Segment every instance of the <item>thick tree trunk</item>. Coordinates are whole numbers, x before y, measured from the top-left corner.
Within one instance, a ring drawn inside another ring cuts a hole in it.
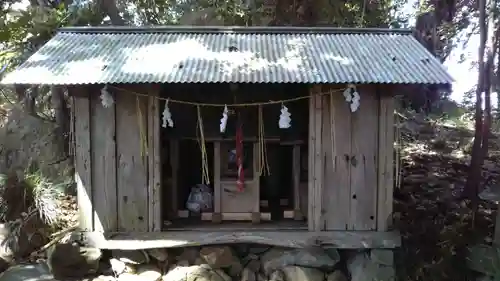
[[[471,200],[473,210],[477,209],[478,199],[478,192],[481,179],[481,170],[483,161],[482,156],[482,137],[483,123],[482,100],[482,94],[485,90],[484,86],[485,80],[485,65],[484,61],[487,36],[486,13],[486,0],[479,0],[479,19],[480,39],[480,43],[478,51],[478,82],[476,92],[475,119],[475,134],[472,151],[470,167],[464,191],[466,196]]]

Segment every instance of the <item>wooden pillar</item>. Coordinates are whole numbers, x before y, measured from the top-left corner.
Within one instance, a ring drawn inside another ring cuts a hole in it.
[[[253,146],[253,182],[250,186],[250,188],[253,188],[253,197],[252,195],[254,205],[253,209],[252,218],[252,223],[260,223],[261,219],[260,206],[260,173],[258,172],[260,165],[259,161],[260,149],[259,145],[256,141]]]
[[[89,93],[83,93],[85,87],[75,87],[69,91],[74,96],[73,99],[74,128],[75,150],[75,180],[77,188],[77,199],[79,218],[79,229],[83,231],[93,231],[93,216],[92,197],[91,174],[91,151],[90,118],[90,102],[89,97],[84,95]]]
[[[214,209],[212,217],[212,222],[216,223],[220,223],[222,221],[221,208],[222,205],[221,200],[221,163],[220,159],[221,155],[221,142],[214,142],[213,146],[214,146],[214,183]]]
[[[293,197],[294,207],[293,216],[295,220],[301,220],[303,219],[303,215],[302,211],[300,207],[300,166],[301,162],[300,147],[299,145],[294,145],[293,150],[293,155],[292,159],[293,163],[292,178],[293,189],[293,193],[294,199]]]
[[[311,91],[310,95],[309,104],[309,167],[308,190],[309,205],[308,206],[308,227],[309,231],[319,231],[323,228],[322,217],[322,205],[323,171],[324,157],[322,148],[323,104],[324,96],[320,95],[321,86],[314,86]]]
[[[161,202],[162,186],[162,177],[161,173],[162,169],[160,139],[160,117],[159,113],[160,107],[160,101],[156,98],[159,96],[158,89],[149,96],[148,115],[148,185],[149,203],[148,207],[149,227],[148,225],[150,231],[161,231],[162,225],[162,206]]]

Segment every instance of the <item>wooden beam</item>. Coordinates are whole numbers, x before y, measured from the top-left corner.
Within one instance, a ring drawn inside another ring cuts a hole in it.
[[[178,180],[179,178],[178,174],[179,168],[179,140],[170,140],[169,144],[171,149],[169,149],[170,153],[171,176],[170,195],[170,205],[171,212],[175,214],[179,210],[179,206],[178,202],[179,198],[178,194],[179,190]],[[180,206],[183,207],[185,206]]]
[[[91,172],[91,146],[90,123],[90,101],[88,97],[79,97],[83,94],[85,87],[78,88],[75,88],[74,107],[73,112],[74,116],[75,156],[75,180],[77,188],[77,199],[79,218],[79,229],[87,231],[93,231],[93,221],[92,190],[91,181],[92,177]]]
[[[214,151],[213,155],[214,163],[213,174],[214,180],[213,184],[214,188],[214,203],[213,210],[214,208],[214,213],[211,220],[215,223],[220,223],[222,219],[221,215],[220,215],[222,207],[221,183],[221,151],[220,142],[214,142],[213,147]]]
[[[354,231],[337,231],[311,232],[306,230],[302,231],[276,231],[234,230],[228,229],[224,231],[176,231],[160,232],[138,233],[115,233],[106,235],[98,232],[78,232],[74,233],[73,237],[88,245],[103,249],[118,249],[129,250],[159,248],[170,248],[221,244],[244,243],[251,243],[294,248],[304,248],[316,246],[344,249],[377,248],[398,248],[401,244],[401,238],[398,232]]]
[[[293,213],[294,219],[298,220],[302,220],[303,218],[300,206],[300,161],[301,157],[300,152],[300,146],[298,145],[294,145],[293,148],[293,156],[292,160],[293,164],[292,173],[293,195],[294,196],[293,203],[294,212]]]
[[[323,171],[324,158],[322,146],[323,141],[322,136],[323,118],[322,120],[323,110],[323,95],[317,95],[320,91],[320,86],[314,86],[311,90],[311,97],[309,103],[309,163],[309,167],[308,210],[308,226],[310,231],[318,231],[322,230],[324,223],[322,223],[322,209],[323,175],[324,169]]]
[[[160,104],[158,99],[153,96],[149,96],[148,113],[148,188],[148,195],[150,202],[148,206],[148,226],[150,231],[161,231],[162,224],[161,205],[161,159],[160,136],[160,123],[159,108]]]
[[[217,213],[220,214],[221,221],[252,221],[252,217],[254,213],[248,212],[244,213]],[[201,220],[206,221],[212,221],[213,219],[213,213],[202,213],[201,216]],[[259,220],[270,221],[271,219],[271,214],[269,213],[259,213]]]

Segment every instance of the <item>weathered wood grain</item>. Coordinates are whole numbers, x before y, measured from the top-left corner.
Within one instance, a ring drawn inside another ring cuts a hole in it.
[[[147,111],[148,121],[148,195],[150,202],[148,206],[148,226],[151,231],[161,231],[162,224],[161,207],[161,169],[161,159],[160,136],[160,116],[159,109],[160,103],[156,96],[156,92],[154,95],[149,98],[148,113]]]
[[[148,205],[150,201],[148,194],[147,159],[146,154],[149,151],[144,151],[139,123],[140,122],[145,134],[147,134],[147,97],[137,97],[133,95],[122,94],[116,96],[116,135],[118,164],[117,169],[118,199],[118,227],[120,231],[148,231]],[[142,118],[138,114],[137,102],[139,102]]]
[[[90,118],[90,102],[88,97],[82,97],[86,88],[81,87],[79,88],[74,88],[75,93],[74,98],[74,107],[73,112],[74,116],[75,156],[75,180],[77,187],[77,199],[79,219],[79,228],[88,231],[93,231],[93,217],[92,197],[91,149]]]
[[[308,226],[310,231],[319,231],[323,228],[324,224],[322,221],[323,216],[322,211],[322,203],[323,177],[324,169],[323,140],[322,136],[323,124],[323,113],[324,103],[323,105],[324,96],[319,94],[321,89],[320,86],[316,86],[311,89],[310,108],[310,124],[309,133],[310,137],[309,148],[309,155],[310,161],[309,165],[310,175],[309,179]]]
[[[117,218],[117,196],[116,173],[116,157],[115,128],[115,105],[108,108],[103,107],[99,96],[100,92],[98,88],[92,87],[92,92],[88,94],[90,95],[91,121],[91,136],[92,178],[93,196],[94,218],[94,231],[118,231]]]
[[[401,246],[401,239],[399,233],[395,232],[358,231],[338,231],[310,232],[306,230],[302,231],[256,231],[232,230],[228,229],[227,231],[180,231],[137,233],[116,233],[104,236],[102,233],[92,232],[75,233],[75,238],[82,237],[83,242],[92,246],[103,249],[122,249],[126,250],[156,248],[169,248],[220,244],[243,243],[251,243],[294,248],[304,248],[316,246],[345,249],[376,248],[395,248]]]
[[[352,136],[351,125],[351,113],[348,105],[342,93],[333,93],[329,98],[329,105],[328,120],[325,121],[330,123],[333,130],[324,133],[330,138],[324,144],[326,152],[325,157],[325,169],[324,194],[326,230],[346,230],[349,221],[351,196],[350,193],[350,172],[351,172],[349,159],[351,154],[351,140]]]
[[[392,224],[394,169],[394,106],[395,102],[393,97],[384,93],[378,93],[379,101],[379,113],[378,150],[377,190],[378,195],[377,204],[377,230],[382,231],[388,230]]]
[[[379,104],[373,87],[365,86],[358,89],[361,99],[360,106],[356,112],[352,113],[352,126],[351,169],[351,198],[350,209],[349,230],[373,230],[376,228],[377,188],[377,168],[378,162],[377,157],[378,145],[378,116]]]

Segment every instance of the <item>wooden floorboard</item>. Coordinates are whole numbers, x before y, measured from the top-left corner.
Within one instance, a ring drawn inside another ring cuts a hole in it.
[[[353,231],[335,231],[313,232],[296,230],[292,231],[282,230],[278,231],[254,230],[238,231],[228,229],[224,231],[188,231],[190,230],[138,233],[114,233],[106,234],[95,232],[81,232],[73,234],[75,238],[88,245],[103,249],[122,249],[126,250],[160,248],[168,248],[222,244],[247,243],[296,248],[303,248],[317,246],[346,249],[373,248],[398,248],[401,244],[401,239],[399,233],[395,232]]]

